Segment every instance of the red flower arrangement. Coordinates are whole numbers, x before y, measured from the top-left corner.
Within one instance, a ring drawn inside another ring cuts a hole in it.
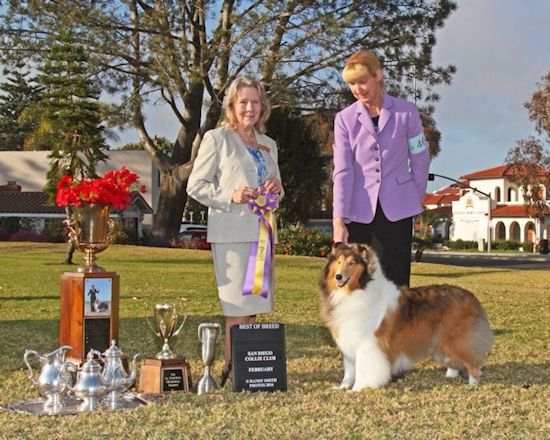
[[[89,203],[98,203],[107,204],[119,209],[125,209],[130,205],[132,191],[146,192],[146,185],[140,185],[137,174],[131,172],[123,166],[119,171],[107,171],[103,177],[94,179],[83,179],[82,182],[74,182],[72,175],[65,175],[59,181],[57,186],[56,201],[57,206],[64,207],[71,205],[78,206]]]

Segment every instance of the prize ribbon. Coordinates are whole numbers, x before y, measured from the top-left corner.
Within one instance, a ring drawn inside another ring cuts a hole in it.
[[[248,206],[251,211],[259,217],[259,224],[260,228],[258,241],[252,244],[249,257],[246,275],[242,294],[245,295],[255,294],[267,298],[271,279],[271,263],[273,252],[273,240],[274,232],[276,227],[273,212],[278,208],[279,194],[268,194],[263,185],[259,189],[259,193],[257,197],[248,202]]]

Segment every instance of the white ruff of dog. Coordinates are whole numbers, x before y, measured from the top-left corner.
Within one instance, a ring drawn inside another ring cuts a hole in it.
[[[470,384],[475,385],[480,381],[482,364],[493,343],[493,335],[486,315],[478,301],[470,292],[455,286],[442,285],[413,288],[399,288],[385,277],[377,257],[370,248],[359,245],[350,246],[339,244],[333,250],[324,268],[321,283],[321,295],[324,317],[335,341],[344,356],[344,377],[339,388],[358,391],[366,387],[377,388],[384,386],[394,377],[401,375],[410,369],[418,362],[429,357],[447,367],[447,377],[457,377],[459,373],[468,374]]]

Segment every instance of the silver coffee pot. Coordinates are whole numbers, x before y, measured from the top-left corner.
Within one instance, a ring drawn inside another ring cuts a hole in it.
[[[102,372],[101,365],[94,359],[94,355],[101,356],[101,352],[92,348],[87,354],[86,361],[78,372],[77,380],[75,385],[71,389],[77,397],[83,400],[79,407],[79,411],[92,411],[100,408],[102,400],[106,394],[112,391],[112,387],[108,386],[101,373]]]
[[[65,360],[68,352],[72,350],[71,346],[65,345],[49,353],[41,354],[34,350],[30,349],[26,349],[24,353],[24,362],[30,372],[29,378],[33,384],[33,386],[37,386],[40,394],[46,398],[43,408],[45,413],[54,414],[59,414],[63,408],[62,395],[65,394],[73,383],[73,377],[72,373],[76,373],[77,366],[74,364]],[[38,380],[34,380],[33,375],[33,370],[28,360],[33,354],[42,365]]]
[[[113,409],[121,408],[125,406],[123,398],[123,393],[131,387],[135,381],[137,372],[136,361],[140,354],[136,354],[132,360],[130,374],[126,373],[122,360],[123,353],[116,345],[116,341],[112,339],[110,348],[105,351],[102,355],[102,359],[104,363],[102,375],[104,382],[111,390],[104,399],[104,403],[108,408]]]

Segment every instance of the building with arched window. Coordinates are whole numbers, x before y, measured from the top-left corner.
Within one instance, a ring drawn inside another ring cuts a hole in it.
[[[430,194],[426,194],[424,204],[427,209],[436,210],[442,214],[439,221],[433,225],[434,234],[440,234],[443,238],[451,240],[487,240],[490,234],[491,241],[498,240],[510,240],[535,243],[539,238],[550,239],[550,188],[541,186],[542,195],[546,200],[547,208],[543,218],[538,218],[533,208],[527,209],[522,189],[513,182],[513,169],[508,165],[502,165],[497,167],[479,171],[461,176],[461,183],[454,184]],[[550,171],[541,169],[541,173],[548,175]]]

